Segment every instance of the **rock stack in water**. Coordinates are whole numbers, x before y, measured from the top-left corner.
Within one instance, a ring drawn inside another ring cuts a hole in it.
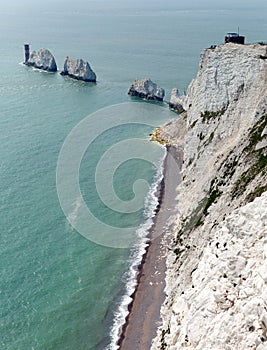
[[[41,48],[39,51],[35,51],[35,50],[31,53],[29,58],[25,63],[25,65],[32,66],[36,68],[51,72],[55,72],[57,71],[57,67],[56,62],[54,57],[49,50],[45,48]]]
[[[163,101],[164,95],[165,97],[165,93],[164,89],[160,88],[157,84],[153,82],[149,79],[144,79],[140,80],[135,80],[131,86],[128,92],[128,94],[132,96],[136,96],[144,99],[151,100]]]
[[[63,70],[60,74],[64,76],[68,76],[74,79],[81,80],[87,82],[96,82],[96,75],[92,69],[89,63],[81,59],[79,59],[73,60],[68,57],[66,57],[64,64]]]
[[[185,100],[185,95],[179,95],[179,92],[177,88],[173,88],[171,94],[171,98],[169,103],[169,107],[174,110],[178,112],[178,113],[182,113],[184,111],[183,104]]]

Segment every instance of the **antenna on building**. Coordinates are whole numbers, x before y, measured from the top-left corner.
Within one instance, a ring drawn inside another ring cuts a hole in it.
[[[24,44],[25,58],[25,62],[23,63],[27,63],[28,59],[29,61],[30,52],[30,48],[29,44]]]

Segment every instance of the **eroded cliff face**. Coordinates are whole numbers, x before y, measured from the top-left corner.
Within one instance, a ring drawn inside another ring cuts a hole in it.
[[[178,214],[172,219],[176,226],[173,234],[173,244],[168,255],[168,268],[166,282],[167,299],[161,310],[163,326],[153,344],[152,349],[253,349],[267,349],[267,343],[267,241],[267,182],[267,46],[258,44],[252,45],[241,45],[229,43],[212,49],[205,49],[201,57],[199,73],[190,85],[183,106],[186,111],[177,120],[157,132],[157,138],[175,145],[183,145],[184,150],[183,179],[177,194]],[[185,123],[185,133],[178,129]]]

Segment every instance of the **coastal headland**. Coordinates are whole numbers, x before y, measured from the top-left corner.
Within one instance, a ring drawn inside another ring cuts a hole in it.
[[[235,43],[228,43],[208,48],[202,51],[197,77],[192,81],[182,102],[186,124],[184,137],[181,141],[184,151],[182,180],[177,191],[177,210],[174,221],[173,240],[168,251],[166,275],[166,298],[161,308],[162,324],[149,350],[174,350],[178,349],[211,350],[240,350],[249,349],[266,350],[267,338],[267,317],[266,306],[267,284],[267,184],[267,44],[261,43],[244,45]],[[168,136],[176,138],[177,126],[173,121],[168,124]],[[157,138],[165,142],[166,125],[156,134]]]
[[[266,44],[262,43],[247,45],[227,44],[205,49],[201,57],[199,72],[188,88],[187,94],[181,102],[184,112],[165,126],[156,130],[152,136],[155,140],[172,145],[181,144],[183,150],[179,165],[183,164],[182,179],[178,187],[177,175],[179,171],[169,165],[170,151],[164,165],[164,183],[160,200],[161,205],[151,232],[151,243],[144,258],[138,279],[138,284],[122,334],[120,344],[120,350],[174,350],[183,348],[227,350],[255,349],[266,350],[267,334],[267,320],[266,307],[267,279],[266,275],[267,263],[266,237],[267,233],[267,147],[267,87]],[[185,132],[179,133],[178,121],[185,124]]]

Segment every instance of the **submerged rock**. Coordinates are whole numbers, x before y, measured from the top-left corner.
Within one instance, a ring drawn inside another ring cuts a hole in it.
[[[185,95],[179,95],[179,91],[177,88],[173,88],[171,94],[171,98],[169,103],[169,107],[174,110],[180,113],[181,113],[184,111],[183,104],[185,99]]]
[[[79,59],[73,60],[68,57],[66,57],[63,70],[60,74],[64,76],[68,76],[74,79],[81,80],[87,82],[96,82],[96,75],[92,69],[89,63],[81,59]]]
[[[164,89],[160,88],[157,84],[153,82],[149,79],[143,79],[141,80],[135,80],[131,86],[128,92],[129,95],[147,99],[148,100],[152,100],[163,101],[164,95],[165,97],[165,93]]]
[[[55,72],[57,71],[57,67],[55,59],[51,52],[47,49],[42,47],[39,51],[35,51],[35,49],[30,55],[29,60],[25,62],[26,65],[35,67],[36,68],[51,72]]]

